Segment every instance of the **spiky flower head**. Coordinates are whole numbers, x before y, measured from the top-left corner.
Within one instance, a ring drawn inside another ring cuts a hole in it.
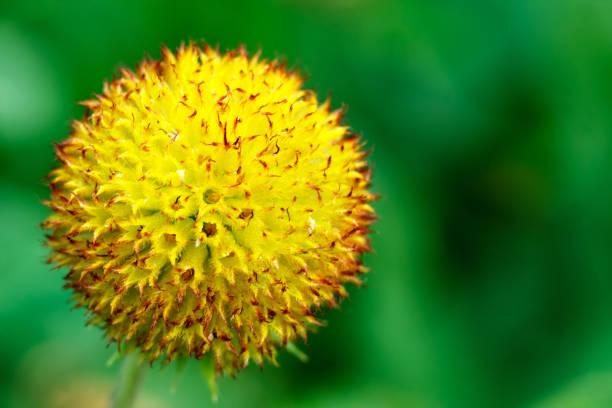
[[[162,61],[144,61],[135,72],[121,68],[119,78],[104,86],[103,94],[83,103],[88,109],[82,121],[74,121],[70,137],[55,147],[60,166],[50,173],[51,200],[46,203],[54,212],[43,225],[49,232],[47,244],[53,249],[49,261],[69,269],[66,287],[72,289],[77,306],[86,306],[92,323],[103,327],[110,341],[140,351],[149,359],[211,355],[218,372],[244,367],[252,359],[261,365],[265,355],[275,362],[276,349],[298,338],[305,339],[310,326],[319,324],[314,312],[346,296],[345,283],[360,284],[361,254],[369,248],[367,233],[375,214],[368,203],[375,198],[368,190],[369,174],[359,140],[340,124],[341,111],[330,112],[328,101],[319,106],[314,92],[301,89],[303,78],[279,64],[248,56],[243,48],[224,54],[205,46],[188,45],[173,53],[164,48]]]

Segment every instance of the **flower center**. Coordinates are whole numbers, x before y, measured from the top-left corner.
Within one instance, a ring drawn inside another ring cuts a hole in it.
[[[210,189],[204,193],[204,199],[208,204],[212,204],[217,202],[219,201],[221,197],[220,193],[214,190]]]

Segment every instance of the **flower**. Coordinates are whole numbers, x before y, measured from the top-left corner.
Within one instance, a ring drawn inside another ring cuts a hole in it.
[[[375,216],[369,203],[376,197],[367,191],[370,175],[359,140],[340,124],[342,111],[330,112],[329,101],[319,105],[313,92],[301,89],[303,78],[278,63],[247,56],[244,47],[226,54],[193,44],[181,47],[174,54],[164,47],[162,61],[144,61],[135,72],[121,68],[119,78],[104,86],[103,94],[83,103],[88,109],[82,121],[75,121],[69,138],[55,146],[59,166],[49,174],[51,199],[45,203],[54,211],[43,224],[52,253],[49,260],[58,267],[69,267],[65,287],[71,289],[77,306],[85,306],[93,324],[103,327],[110,341],[141,353],[152,362],[162,358],[212,355],[217,373],[242,368],[252,359],[261,365],[266,355],[274,363],[277,349],[299,338],[306,339],[310,326],[320,324],[314,312],[346,296],[345,283],[360,283],[359,275],[365,271],[360,255],[370,247],[367,235]]]

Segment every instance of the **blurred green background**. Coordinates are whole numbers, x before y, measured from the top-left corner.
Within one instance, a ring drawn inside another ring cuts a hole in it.
[[[49,195],[42,179],[54,164],[52,144],[67,137],[70,121],[84,112],[75,102],[90,98],[120,65],[135,66],[147,53],[157,58],[161,42],[174,49],[182,40],[205,40],[223,50],[244,43],[252,53],[260,46],[266,58],[283,57],[310,76],[307,85],[324,97],[331,92],[334,108],[347,104],[346,122],[373,147],[374,188],[383,197],[375,206],[380,217],[373,234],[373,252],[365,260],[372,270],[365,289],[351,288],[351,299],[324,317],[329,322],[302,347],[311,360],[305,365],[283,352],[280,368],[251,366],[236,379],[220,379],[220,407],[612,407],[612,2],[606,0],[452,1],[351,0],[249,1],[28,1],[4,0],[0,10],[0,407],[104,407],[119,366],[104,365],[115,350],[106,347],[100,329],[84,327],[83,310],[70,311],[60,273],[44,264],[43,235],[38,226],[48,212],[39,201]],[[209,407],[211,397],[196,364],[190,364],[173,393],[174,367],[149,370],[138,403],[140,407]]]

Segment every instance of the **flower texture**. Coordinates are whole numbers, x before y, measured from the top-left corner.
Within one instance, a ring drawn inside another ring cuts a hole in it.
[[[225,54],[194,44],[180,47],[175,54],[164,47],[161,61],[144,61],[135,72],[121,68],[119,78],[104,86],[103,94],[83,103],[88,109],[82,121],[75,121],[69,138],[55,146],[60,166],[50,173],[51,199],[45,203],[54,211],[42,226],[50,231],[46,240],[52,251],[50,262],[69,269],[64,287],[72,289],[76,305],[86,307],[92,323],[104,328],[109,340],[142,353],[148,360],[211,356],[217,372],[232,372],[247,365],[251,358],[261,365],[266,356],[274,363],[277,349],[299,338],[305,339],[310,326],[320,324],[314,313],[346,296],[345,283],[360,283],[359,275],[365,272],[360,255],[369,248],[368,227],[376,217],[369,203],[376,197],[368,191],[369,173],[359,139],[340,124],[341,111],[330,112],[329,101],[319,105],[314,92],[301,89],[303,78],[278,63],[247,56],[243,47]]]

